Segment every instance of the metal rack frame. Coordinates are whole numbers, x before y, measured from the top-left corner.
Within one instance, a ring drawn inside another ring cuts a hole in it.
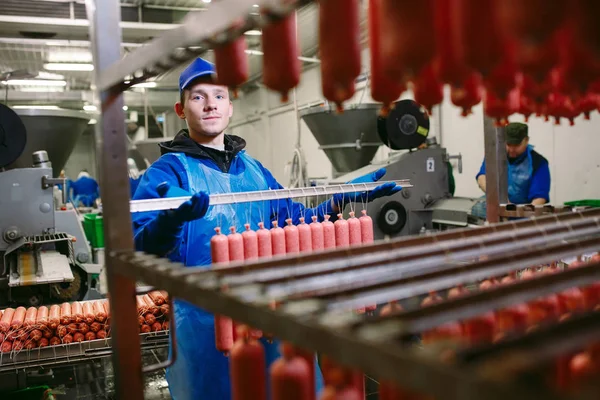
[[[210,46],[226,41],[240,34],[244,28],[269,21],[277,16],[259,20],[246,18],[243,27],[234,30],[229,29],[232,19],[245,16],[246,9],[254,3],[274,11],[285,13],[311,1],[255,0],[217,1],[204,15],[190,14],[180,27],[168,32],[124,58],[120,54],[120,9],[118,0],[86,0],[94,60],[100,115],[96,128],[96,136],[101,156],[100,163],[105,231],[107,275],[111,308],[113,360],[115,369],[117,398],[134,400],[143,398],[144,387],[135,298],[137,280],[165,289],[172,295],[187,300],[214,313],[223,313],[314,351],[324,352],[343,363],[361,368],[373,375],[392,380],[405,387],[446,399],[480,398],[492,399],[560,398],[556,394],[536,391],[538,387],[516,386],[511,383],[486,380],[469,368],[461,369],[446,365],[417,350],[384,340],[376,340],[379,333],[370,329],[356,330],[345,329],[348,323],[359,322],[359,317],[347,313],[320,323],[301,317],[318,305],[312,300],[293,302],[277,310],[244,301],[243,293],[224,293],[218,289],[218,279],[211,279],[211,274],[192,274],[181,265],[134,251],[129,199],[129,189],[126,160],[127,155],[122,92],[130,85],[157,75],[193,58]],[[499,221],[498,205],[506,202],[506,160],[503,131],[486,118],[485,127],[485,154],[487,162],[488,219],[491,223]],[[573,276],[574,280],[589,282],[598,278],[590,268],[581,270],[585,277]],[[461,232],[422,238],[423,243],[435,242],[444,237],[461,238]],[[415,243],[414,237],[404,241],[394,242],[398,249]],[[536,293],[558,286],[543,287],[544,279],[553,277],[536,278],[540,284]],[[595,237],[588,240],[587,246],[600,244]],[[506,228],[492,225],[488,230],[495,232]],[[200,52],[189,47],[202,44]],[[577,244],[568,254],[580,250]],[[329,253],[343,255],[343,250]],[[472,237],[463,231],[462,236]],[[599,317],[592,314],[594,322]]]

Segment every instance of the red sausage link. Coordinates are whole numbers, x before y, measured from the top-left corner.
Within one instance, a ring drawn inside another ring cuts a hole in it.
[[[61,304],[60,309],[61,310],[60,317],[60,322],[62,325],[66,325],[70,323],[71,321],[71,306],[70,304],[65,302],[66,303]]]
[[[49,344],[49,342],[47,338],[41,338],[38,343],[38,347],[47,347]]]
[[[72,303],[71,304],[71,312],[75,323],[80,323],[84,321],[83,310],[82,304],[78,302],[74,302]]]
[[[5,309],[1,319],[0,320],[0,332],[6,333],[9,329],[14,315],[15,310],[12,308],[9,308]]]
[[[244,255],[244,260],[251,260],[259,258],[258,241],[257,233],[250,229],[250,224],[244,224],[245,230],[242,234],[243,241]]]
[[[41,338],[42,340],[43,334],[41,330],[36,329],[31,332],[30,337],[33,339],[31,340],[39,341]],[[1,333],[0,335],[2,335]]]
[[[51,346],[58,345],[62,342],[61,341],[58,337],[54,336],[50,339],[49,343]]]
[[[148,294],[153,301],[155,305],[160,306],[164,304],[165,302],[165,300],[161,293],[158,291],[153,291],[149,293]]]
[[[12,351],[12,347],[13,343],[10,341],[6,340],[2,342],[2,343],[0,346],[0,351],[3,353],[8,353]]]
[[[373,222],[371,217],[367,215],[367,211],[363,209],[362,212],[361,210],[362,215],[359,219],[361,226],[361,239],[362,243],[371,243],[374,241]]]
[[[90,326],[90,331],[95,333],[101,330],[102,326],[100,323],[95,321]]]
[[[143,301],[146,303],[148,311],[149,312],[156,316],[160,315],[160,308],[156,306],[152,300],[149,296],[149,295],[146,294],[142,296]]]
[[[67,333],[72,335],[78,331],[78,327],[76,323],[69,323],[71,324],[67,325]]]
[[[67,330],[66,326],[62,325],[59,325],[56,330],[56,332],[57,336],[61,338],[63,337],[67,334]]]
[[[428,63],[432,61],[436,50],[434,30],[434,0],[422,0],[418,1],[408,0],[380,0],[381,48],[382,56],[381,60],[384,73],[391,78],[396,77],[400,80],[414,77]],[[425,36],[423,32],[429,32]]]
[[[156,318],[153,314],[149,313],[147,314],[146,314],[144,318],[145,318],[145,323],[151,326],[153,324],[156,322]]]
[[[83,314],[85,323],[90,324],[95,320],[94,312],[93,307],[91,302],[85,302],[81,305],[83,305]]]
[[[88,341],[94,340],[96,339],[96,335],[95,333],[90,331],[85,334],[85,340]]]
[[[323,248],[325,249],[336,248],[336,237],[334,224],[330,220],[329,222],[330,216],[325,214],[324,220],[321,224],[323,229],[323,235],[324,239],[323,244]]]
[[[240,337],[236,342],[232,348],[230,356],[230,372],[231,380],[232,400],[242,400],[267,399],[266,380],[266,364],[264,348],[259,342],[253,339],[245,337]]]
[[[311,227],[305,223],[305,217],[300,217],[299,219],[300,223],[297,227],[298,231],[299,243],[299,252],[307,252],[312,251],[312,242]]]
[[[357,0],[329,0],[324,2],[319,2],[319,44],[321,64],[321,77],[323,93],[326,99],[335,103],[339,111],[343,111],[343,102],[349,100],[355,93],[354,82],[361,70],[361,55],[359,19],[359,5]]]
[[[159,322],[154,322],[151,326],[152,331],[155,332],[160,331],[162,328],[162,324]]]
[[[148,312],[148,306],[141,295],[137,295],[136,298],[137,311],[139,315],[142,315]]]
[[[359,219],[355,217],[355,213],[352,211],[349,213],[350,217],[347,221],[349,233],[349,245],[358,244],[362,243],[361,225]]]
[[[15,340],[12,345],[12,350],[15,351],[21,351],[23,348],[23,341],[19,340]]]
[[[284,254],[286,253],[285,232],[284,234],[283,228],[279,227],[277,221],[272,221],[273,228],[270,229],[271,234],[272,246],[272,253],[274,256]]]
[[[335,239],[336,247],[340,248],[341,247],[345,247],[349,246],[349,230],[348,221],[343,218],[343,214],[339,213],[338,215],[338,220],[335,221],[334,225]]]
[[[36,325],[37,309],[36,307],[29,307],[27,310],[23,325],[26,327],[30,327]]]
[[[18,307],[15,311],[12,320],[11,325],[10,325],[12,329],[20,329],[23,324],[25,317],[26,313],[26,309],[23,307]]]
[[[40,306],[37,311],[36,320],[36,325],[39,327],[43,327],[47,326],[48,322],[48,315],[49,309],[45,306]]]
[[[235,226],[229,228],[231,233],[227,235],[229,255],[229,261],[244,261],[244,247],[243,238],[241,234],[236,232]]]
[[[140,332],[143,333],[150,333],[151,331],[151,327],[149,325],[145,324],[143,324],[140,328]]]
[[[292,224],[292,220],[293,219],[289,218],[285,220],[287,224],[283,229],[284,231],[285,239],[286,253],[291,254],[296,254],[300,252],[299,235],[298,228]]]
[[[423,105],[429,113],[432,113],[433,106],[440,104],[443,100],[444,96],[443,91],[443,83],[439,78],[432,63],[430,63],[421,69],[413,83],[414,99],[417,103]]]
[[[248,55],[246,54],[247,46],[245,37],[243,36],[227,44],[221,45],[213,50],[215,58],[217,77],[219,84],[229,87],[233,92],[233,97],[237,99],[237,88],[245,82],[246,82],[249,76],[249,66]]]
[[[105,330],[101,330],[96,333],[97,340],[98,339],[105,339],[107,336],[107,332]]]
[[[315,251],[322,250],[324,247],[324,235],[322,223],[318,222],[318,216],[312,216],[312,222],[308,225],[310,226],[311,236],[312,250]]]
[[[271,395],[273,400],[303,400],[312,398],[315,394],[310,392],[312,386],[310,380],[310,372],[309,367],[305,359],[294,354],[293,349],[287,349],[291,345],[282,343],[281,347],[282,353],[282,357],[275,361],[270,368]]]
[[[225,263],[229,262],[229,258],[228,239],[226,235],[222,234],[221,230],[218,226],[215,230],[216,234],[211,239],[211,255],[213,264]]]
[[[270,89],[280,93],[282,102],[288,102],[288,94],[291,89],[297,86],[300,80],[300,75],[301,65],[298,59],[299,53],[299,49],[296,34],[296,26],[295,13],[292,13],[280,21],[268,25],[263,28],[262,42],[263,54],[263,83]]]
[[[46,327],[42,330],[42,333],[43,337],[47,339],[51,339],[54,335],[54,331],[49,329],[50,328]]]
[[[259,258],[270,258],[272,255],[272,242],[270,230],[266,229],[263,222],[258,222],[259,229],[257,232],[258,254]]]
[[[83,333],[78,332],[73,335],[74,342],[83,342],[85,339],[85,337]]]
[[[163,321],[162,326],[162,330],[169,330],[169,325],[168,321]]]
[[[383,70],[383,56],[381,46],[382,35],[383,35],[380,22],[381,18],[380,14],[381,0],[369,0],[368,13],[369,39],[370,62],[371,82],[371,97],[376,101],[384,103],[381,112],[381,116],[387,116],[394,101],[398,99],[402,93],[406,88],[400,77],[388,77]]]
[[[73,336],[69,334],[68,334],[63,337],[63,342],[64,344],[68,344],[73,342]]]
[[[78,325],[79,331],[79,332],[85,335],[86,333],[90,331],[90,326],[86,323],[81,323]]]

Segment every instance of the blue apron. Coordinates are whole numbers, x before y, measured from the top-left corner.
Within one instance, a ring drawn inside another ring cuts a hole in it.
[[[214,319],[213,315],[182,300],[175,300],[176,343],[178,347],[176,364],[167,369],[166,377],[173,400],[230,400],[229,359],[215,348]],[[271,213],[269,201],[215,206],[209,207],[207,214],[201,219],[186,224],[187,235],[183,236],[190,242],[181,245],[170,258],[190,266],[208,267],[211,262],[210,239],[215,234],[214,227],[221,227],[224,233],[229,233],[229,226],[235,226],[238,232],[243,232],[245,222],[251,223],[251,229],[258,230],[258,223],[270,217]],[[230,168],[235,173],[224,173],[215,167],[205,165],[206,159],[202,160],[179,153],[175,154],[184,167],[188,179],[190,192],[206,191],[211,194],[220,193],[268,190],[268,184],[257,162],[242,151],[234,159]],[[266,353],[267,369],[267,379],[269,365],[279,357],[278,342],[269,343],[261,338]],[[317,369],[317,390],[322,386],[322,377]]]
[[[510,203],[517,204],[525,204],[529,202],[529,190],[533,173],[533,163],[531,153],[532,146],[529,144],[524,155],[524,159],[517,163],[508,163],[508,199]],[[485,195],[472,207],[471,214],[481,218],[486,218],[486,209],[487,211]]]

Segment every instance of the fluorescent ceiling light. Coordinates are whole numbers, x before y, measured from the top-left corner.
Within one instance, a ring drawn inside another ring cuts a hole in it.
[[[18,89],[18,92],[36,92],[40,93],[45,92],[64,92],[64,88],[62,87],[31,87],[25,86]]]
[[[249,30],[243,33],[246,35],[251,36],[258,36],[262,35],[262,32],[258,30]]]
[[[53,80],[31,79],[27,79],[19,80],[15,79],[15,80],[2,81],[3,86],[4,85],[27,86],[50,86],[63,87],[67,85],[66,81],[62,80]]]
[[[205,3],[209,3],[212,1],[210,0],[201,0]]]
[[[121,108],[125,111],[129,110],[128,109],[128,106],[126,105],[125,105]]]
[[[257,8],[260,6],[257,4],[255,4],[252,6]]]
[[[90,119],[88,123],[89,124],[91,124],[92,125],[97,123],[97,120],[95,119]]]
[[[133,88],[155,88],[157,85],[157,83],[153,81],[149,81],[151,82],[144,82],[136,84],[131,86]]]
[[[259,55],[261,56],[265,54],[261,51],[249,49],[246,49],[245,52],[246,54],[255,55]]]
[[[52,50],[48,52],[47,61],[51,63],[59,63],[63,62],[68,63],[91,63],[93,59],[91,51],[83,50],[78,51],[68,50]]]
[[[96,111],[97,109],[98,108],[94,105],[84,105],[83,108],[84,111]]]
[[[43,66],[45,70],[62,71],[93,71],[94,69],[93,64],[83,63],[47,63]]]
[[[11,106],[11,108],[16,109],[33,109],[52,110],[58,110],[59,108],[58,106],[54,105],[14,105],[16,106]]]
[[[64,79],[64,75],[51,73],[44,71],[39,71],[37,77],[37,78],[42,79],[65,80]]]

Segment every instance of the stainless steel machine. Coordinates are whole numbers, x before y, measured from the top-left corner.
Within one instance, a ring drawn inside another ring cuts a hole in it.
[[[87,125],[89,118],[85,113],[67,110],[52,110],[24,109],[17,112],[0,104],[0,290],[0,304],[14,304],[35,305],[92,297],[100,267],[91,263],[91,252],[76,210],[65,207],[57,209],[53,194],[54,187],[65,183],[62,179],[56,178],[66,162],[79,136]]]
[[[429,128],[428,114],[416,103],[411,100],[398,101],[390,114],[385,118],[379,116],[380,104],[364,104],[348,107],[341,115],[328,105],[312,107],[299,113],[330,160],[334,169],[332,183],[344,183],[384,167],[388,170],[382,180],[410,179],[414,186],[392,196],[376,200],[366,205],[368,212],[375,221],[375,239],[415,234],[432,229],[440,230],[452,227],[462,227],[483,222],[469,214],[475,199],[453,197],[450,192],[448,163],[451,158],[458,158],[458,173],[462,172],[462,160],[460,155],[450,156],[445,149],[437,144],[434,138],[428,138]],[[393,150],[388,158],[379,162],[371,162],[377,151],[383,144]],[[350,211],[350,206],[346,206],[345,215]]]

